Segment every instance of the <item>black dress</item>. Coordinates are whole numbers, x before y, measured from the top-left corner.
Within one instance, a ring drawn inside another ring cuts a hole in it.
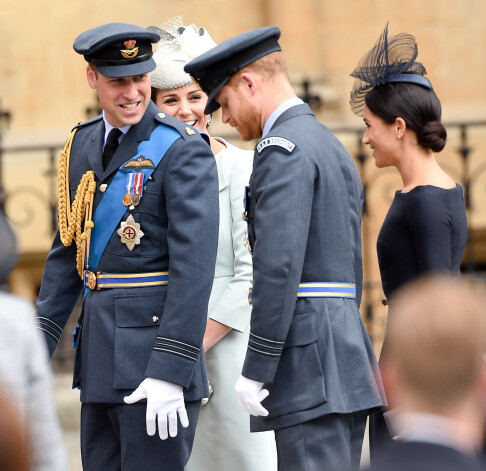
[[[397,192],[378,236],[377,247],[379,265],[383,288],[386,298],[390,297],[394,291],[406,283],[422,275],[437,272],[459,274],[461,262],[467,236],[467,223],[462,188],[458,183],[455,188],[447,189],[427,185],[416,187],[407,193]]]
[[[377,251],[383,290],[387,299],[399,288],[408,282],[425,274],[440,273],[460,274],[460,267],[467,236],[467,222],[462,188],[458,183],[455,188],[445,189],[428,185],[416,187],[407,193],[397,192],[380,231],[377,242]],[[370,456],[372,464],[379,449],[392,443],[382,412],[378,412],[370,416]],[[380,357],[386,356],[386,337]]]

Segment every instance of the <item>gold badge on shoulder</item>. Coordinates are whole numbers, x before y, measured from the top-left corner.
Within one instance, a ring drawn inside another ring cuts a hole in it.
[[[145,235],[140,228],[140,224],[136,223],[132,215],[129,215],[126,221],[122,221],[120,227],[117,232],[120,237],[123,244],[126,244],[128,249],[132,251],[135,245],[140,245],[140,239]]]
[[[188,135],[194,135],[195,133],[195,131],[189,127],[187,127],[189,126],[185,127],[185,130]]]

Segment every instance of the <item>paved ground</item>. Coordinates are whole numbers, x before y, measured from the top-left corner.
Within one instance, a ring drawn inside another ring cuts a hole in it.
[[[79,391],[71,389],[71,385],[72,377],[71,373],[57,373],[55,376],[55,392],[57,405],[62,426],[64,431],[65,443],[69,455],[71,471],[82,471],[79,441],[79,420],[80,412]],[[367,435],[368,437],[368,433],[366,430],[363,450],[362,463],[367,463],[369,459]]]

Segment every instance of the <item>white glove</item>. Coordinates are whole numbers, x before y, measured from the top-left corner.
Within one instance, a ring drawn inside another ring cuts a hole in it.
[[[260,404],[269,394],[268,389],[262,389],[264,383],[258,382],[247,378],[241,375],[236,384],[235,388],[237,395],[238,401],[241,407],[250,414],[254,416],[266,416],[270,413]]]
[[[156,431],[156,416],[158,419],[159,438],[163,440],[168,439],[168,434],[172,437],[177,436],[177,415],[179,417],[182,427],[187,428],[189,424],[187,413],[185,407],[182,386],[162,380],[153,378],[146,378],[131,395],[124,397],[124,403],[131,404],[147,398],[146,421],[146,429],[148,435],[153,436]]]

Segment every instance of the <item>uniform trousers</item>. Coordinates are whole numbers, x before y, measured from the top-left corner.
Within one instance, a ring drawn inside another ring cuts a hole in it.
[[[297,425],[275,430],[275,436],[278,459],[278,471],[318,471],[359,470],[360,460],[364,435],[366,426],[367,414],[363,412],[357,412],[348,414],[329,414]]]
[[[81,453],[83,469],[89,471],[182,471],[191,453],[201,401],[185,402],[189,420],[189,428],[183,428],[178,421],[178,433],[176,437],[163,440],[159,439],[158,430],[154,436],[148,436],[146,430],[146,403],[126,404],[83,403],[81,410]]]

